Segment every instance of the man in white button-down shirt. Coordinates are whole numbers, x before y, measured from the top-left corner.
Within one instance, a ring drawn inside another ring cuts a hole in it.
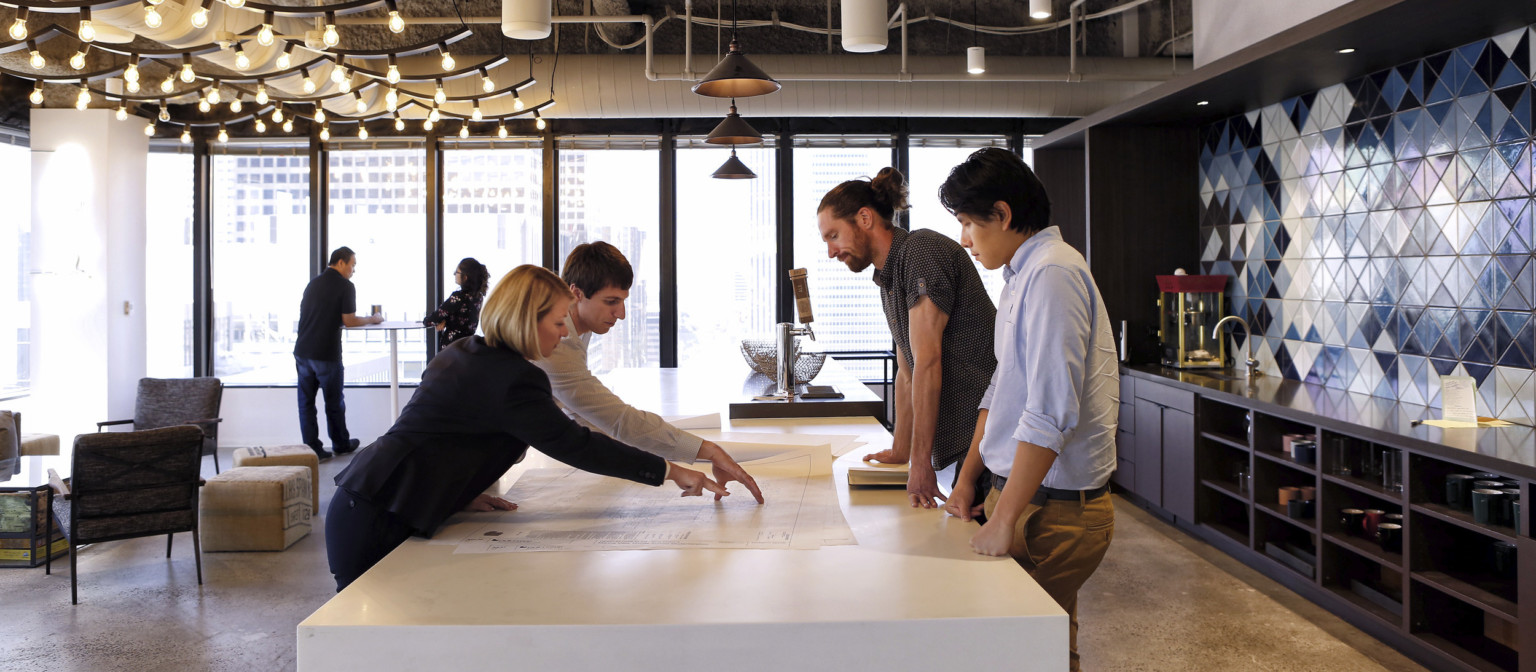
[[[984,510],[988,520],[971,539],[972,549],[984,555],[1012,555],[1070,616],[1070,669],[1078,670],[1076,603],[1078,591],[1103,559],[1113,534],[1114,512],[1106,484],[1116,464],[1114,443],[1118,408],[1118,367],[1106,309],[1083,255],[1062,240],[1058,228],[1049,225],[1049,202],[1043,186],[1025,164],[1010,151],[992,148],[979,150],[953,170],[940,190],[940,200],[961,223],[962,242],[987,270],[1003,267],[1006,285],[997,310],[994,339],[997,367],[981,403],[975,435],[946,511],[967,520]],[[976,505],[974,484],[983,464],[993,473],[993,488],[982,506]]]
[[[551,355],[535,362],[549,377],[554,397],[572,418],[615,439],[677,462],[710,461],[716,482],[722,485],[731,480],[744,484],[760,504],[764,500],[755,481],[718,445],[673,427],[658,415],[630,406],[605,386],[588,368],[588,347],[592,336],[605,334],[620,320],[625,318],[625,303],[633,280],[633,269],[620,251],[609,243],[598,241],[579,245],[572,250],[562,268],[562,276],[576,297],[569,312],[570,331]]]

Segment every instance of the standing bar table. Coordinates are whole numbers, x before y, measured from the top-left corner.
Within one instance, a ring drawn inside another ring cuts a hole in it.
[[[377,324],[343,328],[349,331],[386,330],[389,334],[390,354],[389,380],[390,384],[390,415],[391,425],[398,418],[399,410],[398,398],[399,380],[398,341],[400,331],[412,329],[425,329],[425,325],[419,322],[399,321],[387,321]]]

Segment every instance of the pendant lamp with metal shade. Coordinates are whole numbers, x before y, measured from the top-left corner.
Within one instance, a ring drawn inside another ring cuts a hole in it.
[[[711,176],[716,179],[754,179],[758,176],[741,161],[737,157],[734,146],[733,145],[730,158],[719,168]]]
[[[757,144],[762,142],[762,134],[754,129],[751,125],[739,116],[734,99],[732,99],[729,115],[709,133],[706,140],[707,144],[727,145],[740,145]]]
[[[735,7],[733,2],[732,38],[726,56],[698,83],[691,88],[694,93],[708,97],[723,98],[749,97],[768,94],[780,90],[781,85],[750,61],[742,52],[736,33]]]

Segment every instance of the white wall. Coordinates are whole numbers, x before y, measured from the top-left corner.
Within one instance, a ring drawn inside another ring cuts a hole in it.
[[[1199,68],[1241,49],[1353,1],[1348,0],[1193,0],[1194,60],[1195,67]]]
[[[132,417],[137,380],[144,375],[145,325],[141,309],[124,314],[124,300],[136,307],[144,304],[145,166],[148,144],[140,123],[116,120],[111,110],[36,109],[31,115],[32,181],[32,261],[35,299],[32,304],[32,412],[26,420],[29,430],[67,435],[93,430],[95,421]]]

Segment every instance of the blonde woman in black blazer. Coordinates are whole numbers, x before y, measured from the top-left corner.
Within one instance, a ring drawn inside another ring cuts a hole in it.
[[[431,360],[418,389],[391,430],[357,454],[335,480],[338,487],[325,519],[329,563],[339,592],[411,535],[430,537],[444,520],[459,510],[515,509],[515,504],[483,493],[532,447],[560,461],[586,471],[652,485],[671,479],[690,497],[707,490],[721,496],[728,492],[705,475],[582,427],[561,412],[552,397],[548,377],[529,360],[548,356],[568,332],[565,320],[573,296],[560,278],[542,267],[522,265],[508,273],[498,284],[481,312],[484,335],[456,341]]]

